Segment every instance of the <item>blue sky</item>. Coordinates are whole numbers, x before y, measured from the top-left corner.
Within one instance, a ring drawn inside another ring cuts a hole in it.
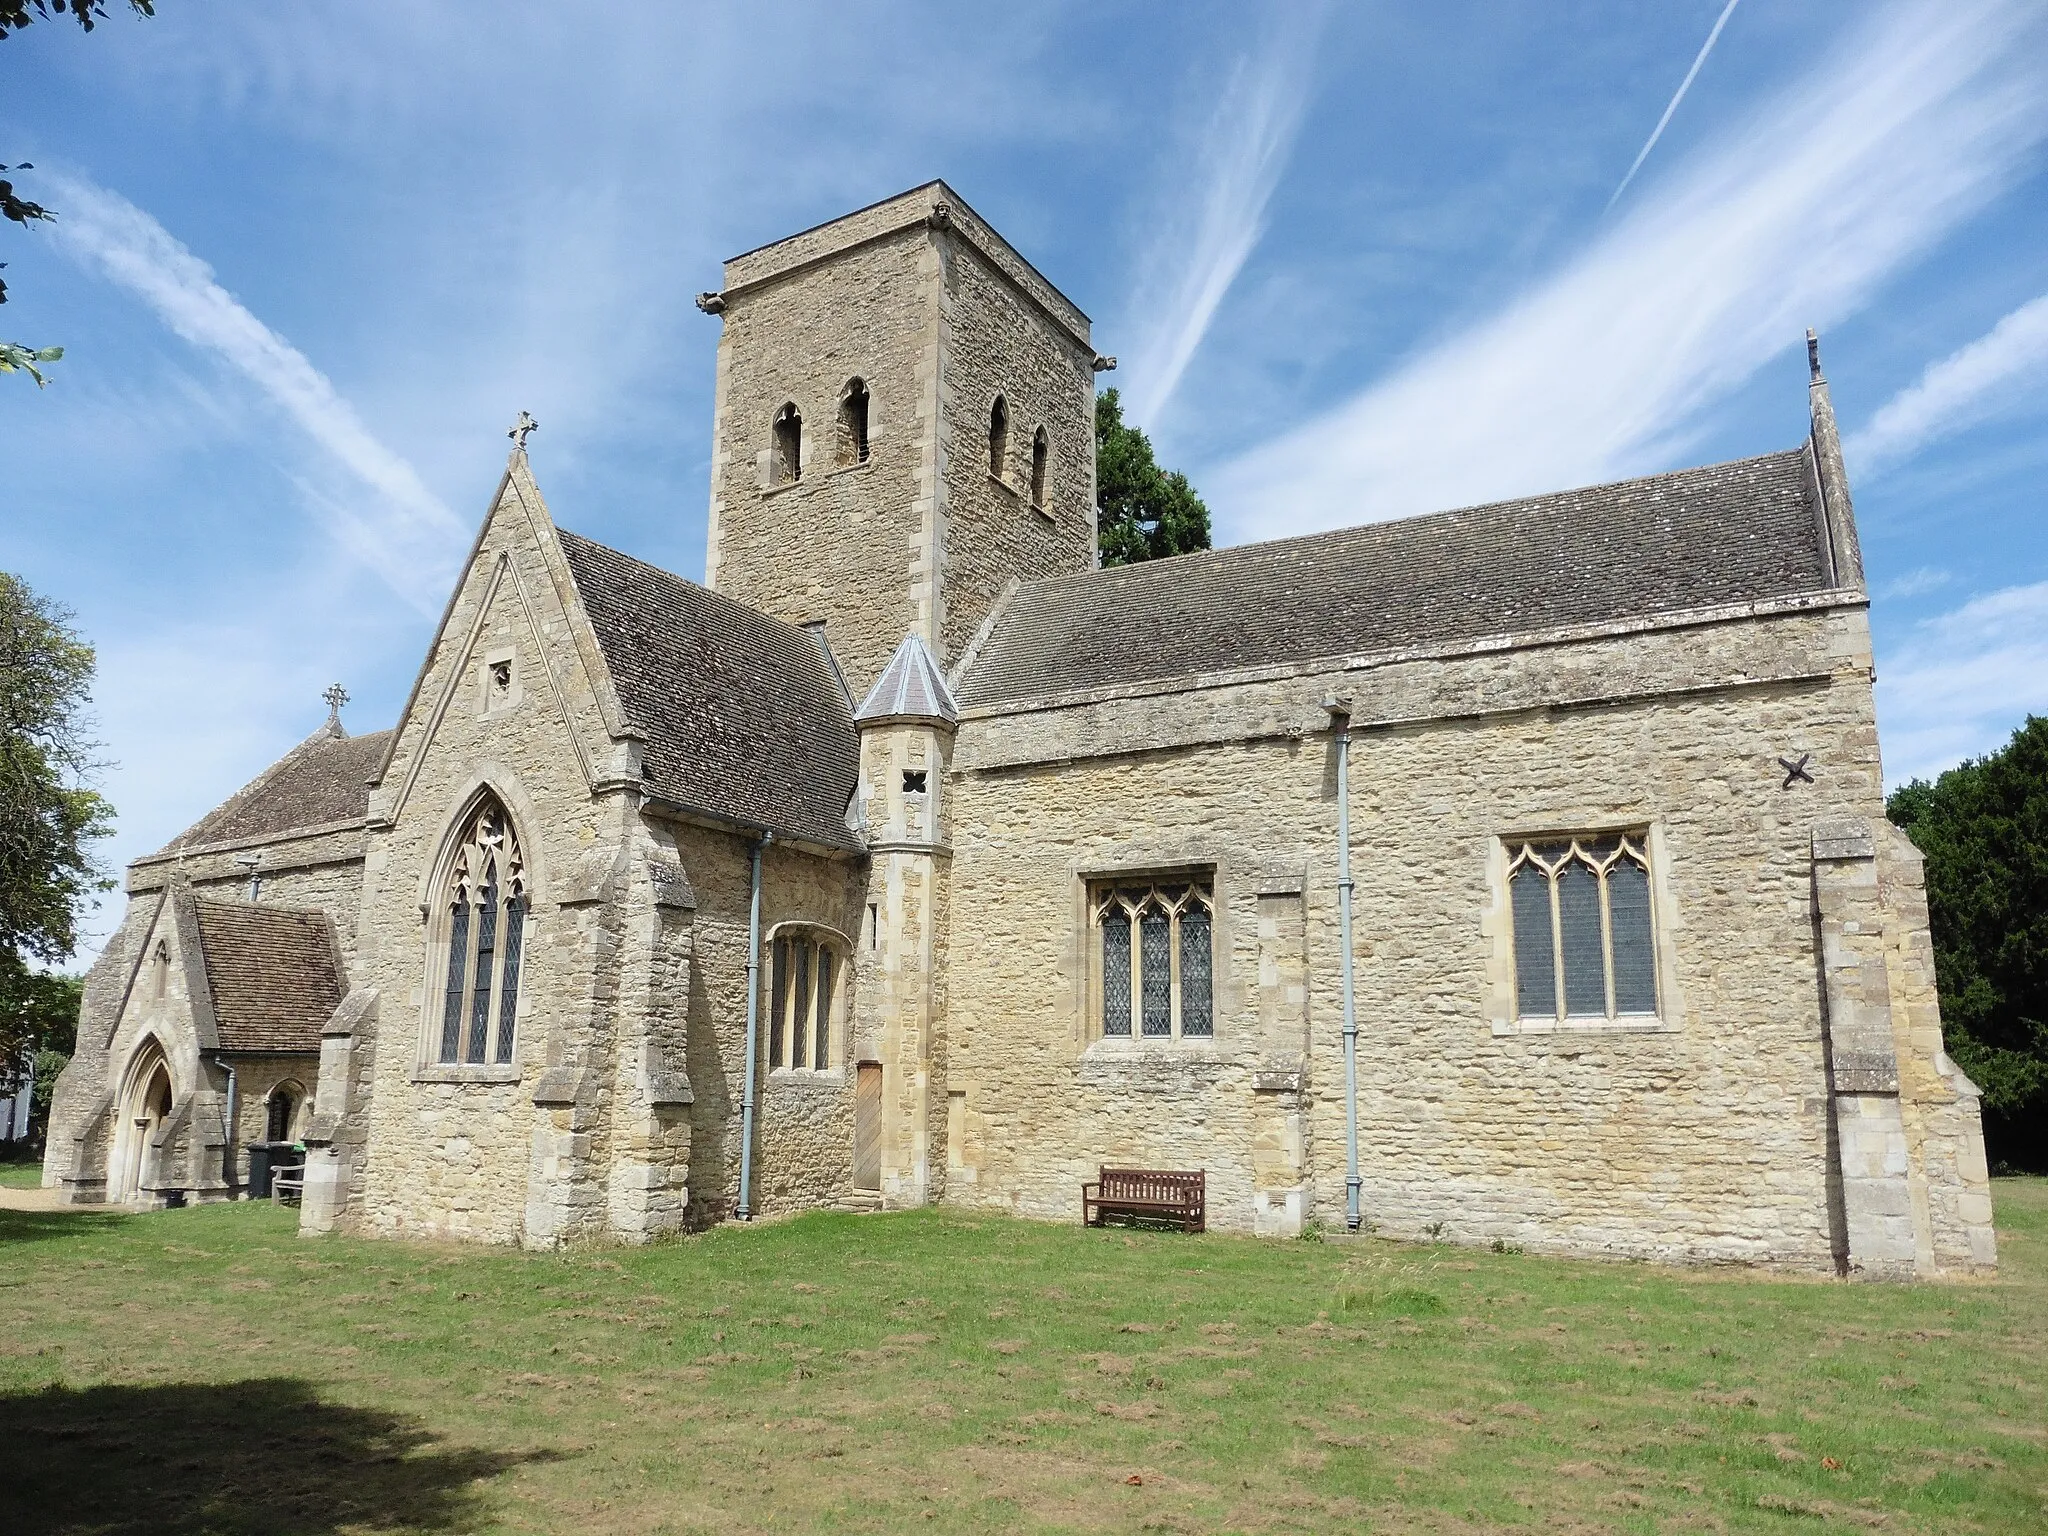
[[[0,160],[36,162],[19,186],[63,213],[55,227],[0,230],[11,293],[0,336],[68,347],[48,390],[0,377],[0,564],[74,609],[102,658],[97,705],[120,862],[160,845],[321,722],[323,686],[343,680],[357,731],[394,718],[524,407],[541,420],[533,463],[559,523],[693,577],[702,572],[715,325],[690,304],[727,255],[942,175],[1088,312],[1134,413],[1211,501],[1222,541],[1237,542],[1775,450],[1804,435],[1804,326],[1817,325],[1844,428],[1872,588],[1887,771],[1894,782],[1993,747],[2048,704],[2048,11],[2025,0],[1816,6],[1788,0],[1279,5],[1013,4],[963,25],[960,6],[321,5],[162,0],[157,20],[38,26],[0,42]]]

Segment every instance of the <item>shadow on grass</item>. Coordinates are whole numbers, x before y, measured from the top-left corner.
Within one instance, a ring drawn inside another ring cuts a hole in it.
[[[50,1389],[0,1399],[0,1530],[11,1536],[229,1533],[233,1536],[317,1536],[342,1529],[466,1531],[486,1518],[476,1484],[521,1463],[555,1459],[556,1453],[436,1449],[437,1437],[406,1416],[321,1401],[310,1383],[292,1379],[260,1379],[226,1383]]]
[[[129,1214],[75,1207],[41,1211],[0,1210],[0,1247],[37,1242],[72,1240],[94,1233],[109,1231],[132,1219]]]

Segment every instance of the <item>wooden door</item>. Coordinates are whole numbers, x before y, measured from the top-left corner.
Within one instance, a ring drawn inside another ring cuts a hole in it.
[[[877,1063],[862,1063],[857,1066],[854,1105],[854,1188],[861,1190],[880,1191],[882,1096],[883,1067]]]

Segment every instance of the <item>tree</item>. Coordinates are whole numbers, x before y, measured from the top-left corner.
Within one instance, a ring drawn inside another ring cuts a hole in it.
[[[18,578],[0,571],[0,988],[9,985],[6,970],[62,960],[76,947],[78,914],[87,897],[111,886],[90,845],[111,829],[111,808],[89,784],[98,767],[85,713],[96,657],[73,629],[69,612],[39,597]]]
[[[1995,1163],[2048,1172],[2048,719],[2030,716],[2003,749],[1942,773],[1933,783],[1915,779],[1891,794],[1887,816],[1909,833],[1924,858],[1946,1050],[1982,1090],[1987,1151]]]
[[[70,14],[86,32],[92,31],[97,21],[105,19],[105,0],[0,0],[0,38],[4,38],[40,19]],[[23,343],[0,340],[0,372],[26,372],[41,388],[47,381],[37,365],[62,359],[63,349],[57,346],[32,347]],[[26,228],[35,222],[52,220],[56,214],[40,204],[17,195],[11,182],[0,178],[0,215]],[[154,0],[128,0],[132,12],[145,17],[154,15]],[[24,161],[11,167],[0,163],[0,173],[34,169]],[[0,305],[7,301],[6,283],[0,279]]]
[[[1161,471],[1146,433],[1124,422],[1118,392],[1113,387],[1097,397],[1095,417],[1098,541],[1103,566],[1119,565],[1211,548],[1210,512],[1182,473]]]

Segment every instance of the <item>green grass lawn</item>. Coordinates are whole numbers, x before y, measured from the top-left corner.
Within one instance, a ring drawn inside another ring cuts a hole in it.
[[[42,1175],[42,1163],[12,1162],[0,1162],[0,1188],[31,1189],[40,1187]]]
[[[71,1532],[696,1531],[1415,1530],[2040,1531],[2048,1527],[2048,1180],[1998,1183],[2003,1272],[1996,1282],[1947,1286],[1856,1286],[1370,1242],[1353,1245],[1105,1232],[956,1214],[819,1215],[642,1249],[546,1255],[296,1237],[293,1214],[257,1204],[142,1215],[0,1212],[0,1530],[18,1536]]]

